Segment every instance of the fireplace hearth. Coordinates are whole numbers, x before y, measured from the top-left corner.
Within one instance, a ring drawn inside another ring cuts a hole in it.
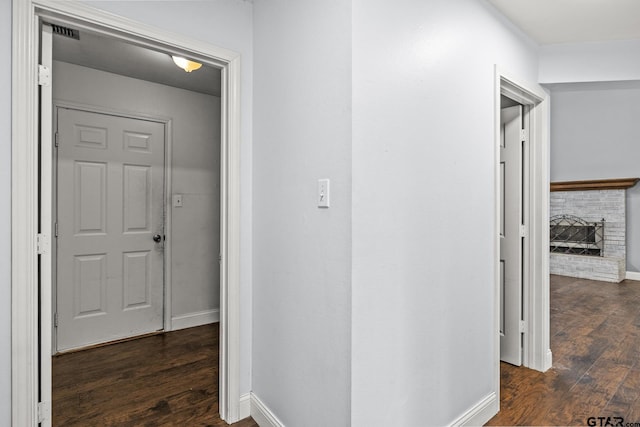
[[[626,223],[625,190],[637,182],[638,178],[624,179],[587,181],[556,182],[551,184],[550,205],[550,270],[551,274],[619,283],[626,278]]]

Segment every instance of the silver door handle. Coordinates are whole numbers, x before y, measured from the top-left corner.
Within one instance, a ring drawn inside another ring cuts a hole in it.
[[[154,235],[152,239],[157,243],[161,242],[162,238],[162,236],[158,234]]]

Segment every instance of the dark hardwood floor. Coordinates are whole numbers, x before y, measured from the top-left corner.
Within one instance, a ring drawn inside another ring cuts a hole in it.
[[[553,366],[546,374],[521,367],[516,367],[503,363],[501,367],[501,411],[486,425],[616,425],[623,417],[622,425],[629,423],[640,423],[640,282],[626,281],[616,284],[557,276],[551,276],[551,347],[553,354]],[[589,424],[589,417],[596,417],[593,423]]]
[[[227,426],[218,416],[218,323],[119,343],[53,357],[53,391],[52,414],[54,426]],[[250,418],[233,425],[240,427],[257,427],[256,423]]]
[[[620,284],[614,284],[551,275],[551,346],[553,353],[553,367],[545,373],[506,364],[501,365],[501,410],[487,425],[588,425],[589,417],[605,417],[602,421],[596,419],[592,425],[606,425],[606,418],[614,426],[622,416],[625,423],[640,423],[640,282],[625,281]],[[213,324],[58,356],[53,359],[53,426],[226,426],[218,417],[218,324]],[[235,424],[240,427],[258,426],[251,418]]]

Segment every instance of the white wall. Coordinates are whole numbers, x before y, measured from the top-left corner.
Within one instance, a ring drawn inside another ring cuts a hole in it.
[[[551,181],[558,181],[634,177],[640,177],[640,144],[640,129],[637,124],[640,113],[640,80],[630,82],[608,82],[553,85],[551,99]],[[627,271],[640,272],[640,189],[637,185],[626,192],[627,214]]]
[[[11,144],[11,62],[6,60],[0,68],[0,201],[0,265],[0,409],[0,425],[11,425],[11,419],[11,286]],[[0,58],[11,58],[11,0],[0,0]]]
[[[448,425],[494,391],[494,290],[495,276],[493,254],[494,230],[494,63],[521,79],[536,83],[538,70],[536,47],[517,32],[484,0],[398,0],[353,0],[353,144],[352,426],[415,425]]]
[[[171,209],[172,217],[169,241],[171,249],[172,318],[183,318],[190,315],[194,323],[207,322],[207,316],[196,316],[202,312],[213,312],[219,309],[219,265],[217,258],[219,252],[220,172],[220,98],[212,96],[126,77],[54,60],[53,79],[54,101],[63,101],[100,107],[119,112],[128,112],[172,119],[172,194],[183,194],[183,207]]]
[[[583,43],[575,43],[541,46],[539,52],[539,83],[546,83],[588,82],[605,81],[640,80],[640,40],[624,40],[618,41]]]
[[[262,0],[254,3],[255,68],[254,73],[254,192],[253,341],[252,390],[286,426],[344,426],[350,423],[351,204],[351,5],[343,0]],[[315,200],[318,178],[331,178],[331,208],[319,209]]]
[[[241,274],[240,295],[241,299],[240,386],[241,393],[248,393],[251,388],[250,368],[251,362],[251,313],[252,217],[251,180],[252,162],[252,142],[253,32],[253,4],[249,1],[241,0],[173,1],[135,1],[86,1],[87,4],[128,18],[207,42],[217,46],[235,51],[241,54],[242,61],[241,96],[241,202]]]

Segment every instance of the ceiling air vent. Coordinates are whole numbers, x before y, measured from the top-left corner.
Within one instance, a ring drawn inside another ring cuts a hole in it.
[[[79,31],[74,29],[58,25],[52,24],[51,23],[52,30],[54,34],[74,39],[79,40]]]

